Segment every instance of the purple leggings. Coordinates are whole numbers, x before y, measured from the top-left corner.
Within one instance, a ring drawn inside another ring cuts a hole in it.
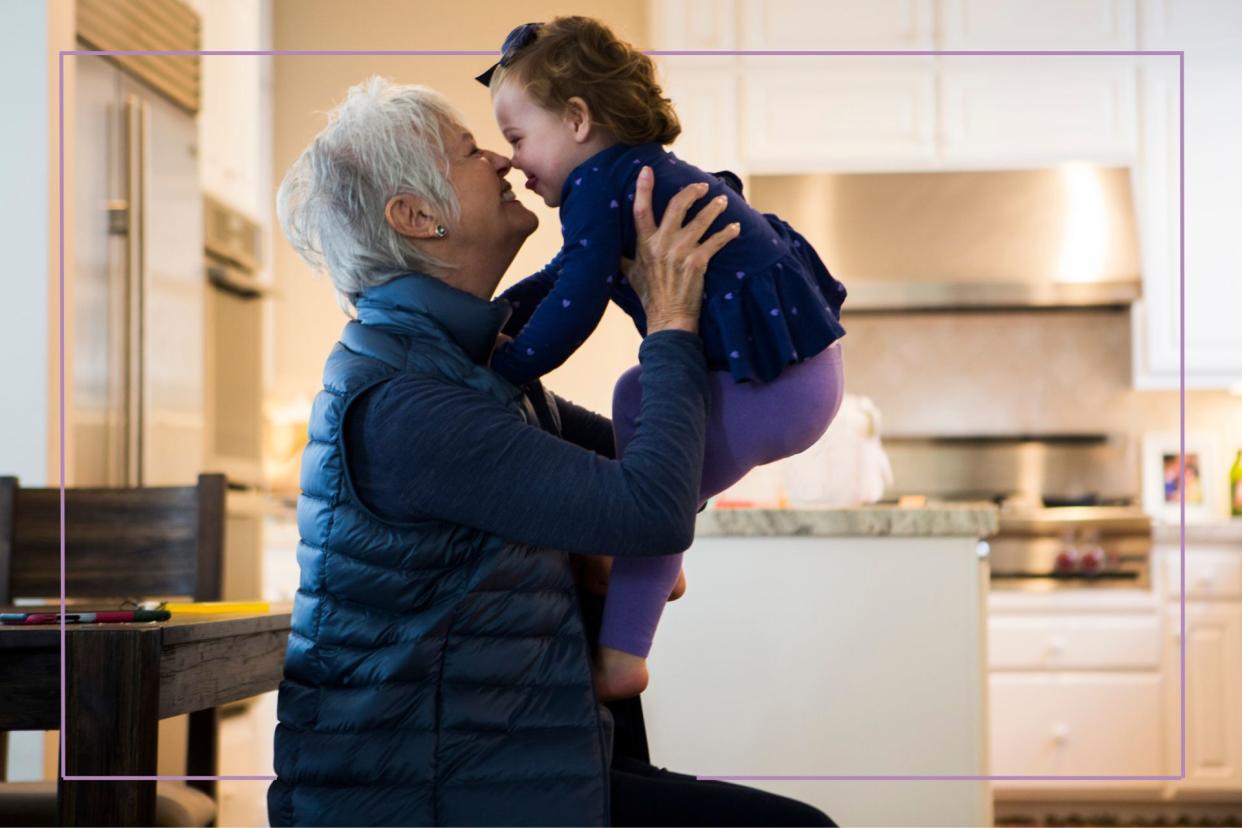
[[[727,370],[709,373],[713,399],[706,426],[705,459],[700,488],[700,503],[733,485],[755,467],[805,451],[822,436],[838,412],[844,391],[844,374],[840,343],[835,343],[820,354],[788,368],[770,383],[736,383]],[[682,554],[637,558],[616,558],[611,573],[600,635],[600,645],[644,657],[648,655],[656,627],[681,568]],[[613,422],[617,455],[621,457],[636,429],[641,400],[640,367],[635,366],[624,373],[614,387]]]

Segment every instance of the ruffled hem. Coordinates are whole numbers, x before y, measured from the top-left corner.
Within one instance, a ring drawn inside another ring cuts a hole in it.
[[[785,254],[765,270],[746,274],[735,287],[709,292],[702,317],[702,333],[710,368],[729,371],[735,381],[768,382],[780,375],[786,367],[817,355],[846,333],[838,317],[847,292],[843,285],[832,277],[811,245],[776,214],[763,214],[786,247]]]

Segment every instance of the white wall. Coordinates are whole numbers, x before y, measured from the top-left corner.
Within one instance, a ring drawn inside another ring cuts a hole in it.
[[[49,324],[49,242],[57,227],[49,225],[49,183],[56,158],[51,154],[46,126],[49,122],[49,80],[47,50],[49,39],[48,9],[40,2],[6,4],[4,26],[0,28],[0,98],[6,102],[9,124],[22,126],[0,131],[0,179],[6,183],[6,197],[0,200],[0,238],[7,256],[2,280],[6,299],[0,312],[0,353],[4,353],[5,378],[0,393],[0,475],[16,475],[24,485],[47,486],[48,449],[49,431],[49,406],[55,404],[49,392],[49,352],[47,348]],[[42,734],[33,731],[11,734],[6,778],[13,781],[32,781],[42,778]]]
[[[0,475],[17,475],[25,486],[47,484],[48,396],[48,353],[44,346],[48,336],[49,274],[48,244],[55,227],[49,227],[49,164],[55,163],[44,126],[48,124],[49,108],[47,62],[48,12],[43,2],[20,2],[5,5],[4,26],[0,27],[0,98],[5,101],[10,128],[0,131],[0,180],[5,181],[6,197],[0,200],[0,228],[6,253],[3,278],[5,298],[0,314],[0,353],[4,353],[5,377],[0,390]]]

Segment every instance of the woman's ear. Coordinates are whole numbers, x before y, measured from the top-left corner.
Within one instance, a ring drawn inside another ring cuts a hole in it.
[[[401,193],[390,198],[385,207],[385,220],[399,234],[408,238],[417,239],[434,237],[438,220],[429,212],[430,207],[425,200],[409,194]]]
[[[564,120],[571,130],[574,140],[580,144],[586,141],[600,128],[593,121],[589,105],[581,97],[573,96],[567,102],[567,109]]]

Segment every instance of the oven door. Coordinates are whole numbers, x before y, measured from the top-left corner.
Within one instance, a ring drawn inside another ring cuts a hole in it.
[[[207,382],[206,387],[207,412],[206,439],[207,468],[227,474],[231,486],[262,488],[263,428],[262,396],[263,392],[263,321],[265,291],[252,277],[229,265],[209,260],[207,264],[206,319],[207,342],[206,353]]]
[[[1150,590],[1151,537],[1106,537],[1090,541],[1051,537],[1006,537],[1003,532],[990,539],[991,585],[992,589],[1046,592],[1067,589],[1115,589]]]

